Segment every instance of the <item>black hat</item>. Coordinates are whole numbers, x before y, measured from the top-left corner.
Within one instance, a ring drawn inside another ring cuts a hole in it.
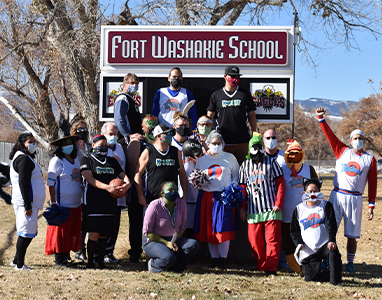
[[[183,154],[187,157],[199,157],[202,152],[202,147],[199,141],[195,139],[187,139],[183,144],[182,148]]]
[[[225,75],[236,76],[241,76],[239,67],[235,66],[227,66],[225,69]]]
[[[169,128],[164,124],[159,124],[161,125],[157,125],[154,129],[153,132],[153,136],[155,137],[160,134],[165,134],[163,133],[172,132],[170,133],[174,134],[174,130],[173,128]]]

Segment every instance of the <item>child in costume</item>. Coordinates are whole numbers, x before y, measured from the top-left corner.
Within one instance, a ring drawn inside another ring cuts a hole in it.
[[[303,273],[306,281],[320,281],[325,282],[329,281],[335,285],[340,284],[342,279],[341,271],[342,267],[341,257],[336,242],[337,225],[333,205],[329,202],[325,201],[324,196],[320,191],[322,181],[315,179],[304,179],[304,187],[303,202],[296,207],[293,213],[291,225],[291,236],[297,248],[295,254],[296,259],[302,266]],[[329,269],[321,270],[321,263],[323,258],[329,259]]]
[[[266,275],[276,275],[280,252],[281,244],[281,231],[282,209],[284,201],[284,196],[285,184],[282,170],[276,160],[264,154],[262,138],[260,134],[255,132],[249,143],[249,152],[247,156],[247,160],[242,163],[239,173],[239,185],[244,188],[244,195],[247,199],[240,210],[240,216],[242,220],[247,219],[248,225],[248,236],[252,249],[253,256],[256,258],[258,270],[266,271]]]

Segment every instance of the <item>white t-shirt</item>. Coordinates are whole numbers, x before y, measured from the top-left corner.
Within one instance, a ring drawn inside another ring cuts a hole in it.
[[[47,186],[55,186],[55,193],[56,201],[62,206],[70,208],[76,208],[80,206],[83,193],[81,183],[80,164],[78,158],[75,158],[73,163],[69,162],[66,158],[61,159],[56,156],[54,156],[49,163],[48,171]]]
[[[213,155],[207,154],[198,159],[195,168],[203,170],[207,170],[208,174],[210,177],[210,183],[204,186],[202,190],[212,192],[217,191],[221,192],[224,188],[228,186],[233,182],[237,183],[239,175],[239,165],[234,155],[230,153],[222,151],[219,155]]]

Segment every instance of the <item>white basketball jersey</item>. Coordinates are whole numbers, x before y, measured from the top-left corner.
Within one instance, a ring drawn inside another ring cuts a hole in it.
[[[327,201],[318,201],[315,206],[308,206],[304,203],[300,203],[297,207],[298,211],[298,219],[301,231],[301,236],[304,242],[304,246],[301,251],[299,257],[300,261],[314,253],[329,241],[329,236],[326,224],[325,212],[324,212]]]
[[[369,172],[373,156],[365,152],[360,155],[355,153],[354,149],[347,148],[343,153],[336,161],[335,176],[333,182],[334,186],[347,191],[356,192],[363,194],[368,177],[368,172]]]
[[[167,87],[160,89],[160,96],[159,103],[160,111],[158,115],[158,120],[159,124],[164,124],[172,129],[173,125],[173,116],[176,111],[182,111],[188,103],[187,90],[184,88],[180,88],[179,93],[174,97],[168,92]]]

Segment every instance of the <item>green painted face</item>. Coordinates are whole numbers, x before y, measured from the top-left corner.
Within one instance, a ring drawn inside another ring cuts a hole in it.
[[[156,117],[151,117],[146,119],[146,124],[149,128],[151,130],[155,128],[158,124],[158,121]]]
[[[163,193],[164,194],[171,192],[175,192],[173,191],[177,192],[178,190],[177,186],[172,182],[170,183],[169,183],[164,186]]]

